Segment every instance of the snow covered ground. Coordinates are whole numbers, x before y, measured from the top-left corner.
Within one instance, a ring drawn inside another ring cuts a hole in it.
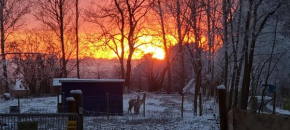
[[[148,93],[146,100],[146,114],[144,118],[143,113],[143,107],[141,106],[140,115],[128,114],[128,101],[133,98],[136,98],[137,92],[132,94],[124,94],[123,99],[123,104],[124,116],[110,116],[108,120],[107,117],[98,117],[90,116],[84,118],[84,128],[87,130],[111,129],[118,130],[125,130],[130,129],[137,130],[218,130],[219,128],[217,123],[219,122],[217,119],[218,108],[213,99],[203,100],[203,116],[195,116],[193,113],[193,95],[186,95],[184,99],[184,116],[185,117],[181,118],[181,96],[178,94],[172,94],[168,95]],[[56,113],[56,97],[46,97],[44,98],[32,98],[20,99],[20,105],[21,113]],[[0,113],[9,113],[9,106],[17,106],[18,102],[16,98],[15,100],[6,101],[0,100]]]

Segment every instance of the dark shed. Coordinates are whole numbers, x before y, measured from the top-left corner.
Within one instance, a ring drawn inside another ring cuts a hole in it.
[[[122,115],[123,111],[123,90],[124,80],[122,79],[74,79],[70,80],[59,80],[62,85],[62,92],[65,94],[64,99],[71,96],[70,91],[73,90],[81,90],[83,95],[83,112],[85,116],[92,115],[102,115],[107,113],[107,94],[108,92],[109,104],[109,113],[112,115]]]

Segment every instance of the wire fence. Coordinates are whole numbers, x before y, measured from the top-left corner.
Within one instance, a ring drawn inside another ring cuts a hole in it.
[[[127,97],[123,99],[116,95],[109,95],[108,99],[106,95],[100,96],[88,97],[84,97],[84,104],[88,103],[97,108],[92,111],[84,108],[83,112],[85,116],[84,121],[84,125],[88,130],[97,128],[98,129],[151,129],[181,129],[183,123],[189,126],[188,130],[189,129],[201,129],[201,126],[193,124],[206,124],[212,130],[217,130],[219,121],[217,113],[218,108],[216,104],[215,100],[211,99],[202,98],[202,111],[204,116],[196,116],[193,110],[194,96],[192,95],[184,95],[184,105],[183,109],[184,117],[181,116],[182,106],[182,97],[177,95],[148,95],[145,101],[145,110],[142,104],[140,108],[140,114],[128,113],[129,100],[136,99],[137,96]],[[122,101],[122,112],[118,113],[121,105],[117,102],[121,99]],[[164,123],[164,126],[157,126]],[[142,100],[142,95],[139,99]],[[199,114],[199,107],[198,112]]]
[[[215,130],[218,129],[219,117],[216,113],[218,113],[218,106],[213,98],[202,98],[201,111],[203,116],[198,116],[200,109],[198,104],[197,113],[194,113],[194,95],[184,95],[183,110],[182,107],[182,95],[174,94],[169,95],[165,94],[156,94],[148,93],[145,102],[145,110],[142,104],[138,115],[134,113],[134,108],[132,108],[132,113],[128,113],[129,104],[128,102],[132,99],[137,99],[137,94],[121,95],[107,94],[109,95],[85,96],[83,98],[83,102],[84,128],[89,130],[102,129],[163,129],[159,124],[164,124],[164,129],[181,129],[183,124],[188,125],[189,129],[200,129],[201,126],[196,124],[207,124],[210,128],[207,129]],[[25,98],[15,99],[10,102],[6,102],[6,106],[0,106],[1,113],[11,113],[11,106],[19,106],[20,113],[57,113],[59,108],[62,112],[66,112],[67,106],[60,105],[57,109],[57,97],[36,98],[24,97]],[[143,100],[143,95],[141,93],[140,100]],[[144,128],[144,124],[150,124]]]
[[[77,124],[79,120],[79,116],[77,114],[71,113],[52,114],[44,113],[39,114],[23,113],[13,113],[15,114],[7,113],[1,113],[0,116],[0,130],[11,130],[26,129],[35,130],[33,129],[42,130],[66,130],[68,127],[67,123],[69,122],[67,121],[75,121],[75,124]],[[75,127],[79,129],[78,125]]]
[[[83,110],[84,116],[99,116],[112,115],[110,116],[117,115],[123,115],[123,96],[111,94],[106,94],[108,95],[89,96],[84,96],[83,99]]]
[[[58,112],[56,104],[56,98],[55,96],[53,97],[44,97],[36,98],[30,97],[14,98],[8,101],[0,101],[0,113],[56,113]],[[59,106],[59,109],[67,109],[67,107],[63,106]]]

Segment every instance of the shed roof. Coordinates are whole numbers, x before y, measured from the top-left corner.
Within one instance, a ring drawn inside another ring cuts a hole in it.
[[[53,86],[55,87],[62,86],[61,82],[59,81],[62,80],[69,80],[78,79],[76,78],[54,78],[53,81]]]
[[[60,83],[69,82],[118,82],[123,83],[124,81],[124,79],[63,79],[59,80]]]

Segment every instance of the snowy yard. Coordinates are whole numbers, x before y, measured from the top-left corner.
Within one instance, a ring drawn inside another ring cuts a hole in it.
[[[84,128],[87,130],[111,129],[124,130],[130,129],[147,130],[201,130],[218,130],[219,128],[217,122],[218,108],[214,101],[215,100],[203,100],[203,116],[195,116],[193,113],[193,95],[186,95],[184,98],[184,116],[185,117],[181,118],[181,96],[177,94],[166,95],[149,93],[146,99],[146,117],[143,116],[143,106],[141,106],[140,115],[128,114],[128,101],[133,98],[136,98],[136,93],[134,94],[123,94],[123,110],[124,116],[110,116],[108,120],[106,116],[102,116],[96,117],[94,116],[84,117]],[[21,113],[56,113],[56,104],[57,100],[56,97],[46,97],[44,98],[36,98],[20,99],[20,105]],[[9,113],[9,106],[17,106],[18,102],[17,99],[7,101],[0,101],[0,113]]]

